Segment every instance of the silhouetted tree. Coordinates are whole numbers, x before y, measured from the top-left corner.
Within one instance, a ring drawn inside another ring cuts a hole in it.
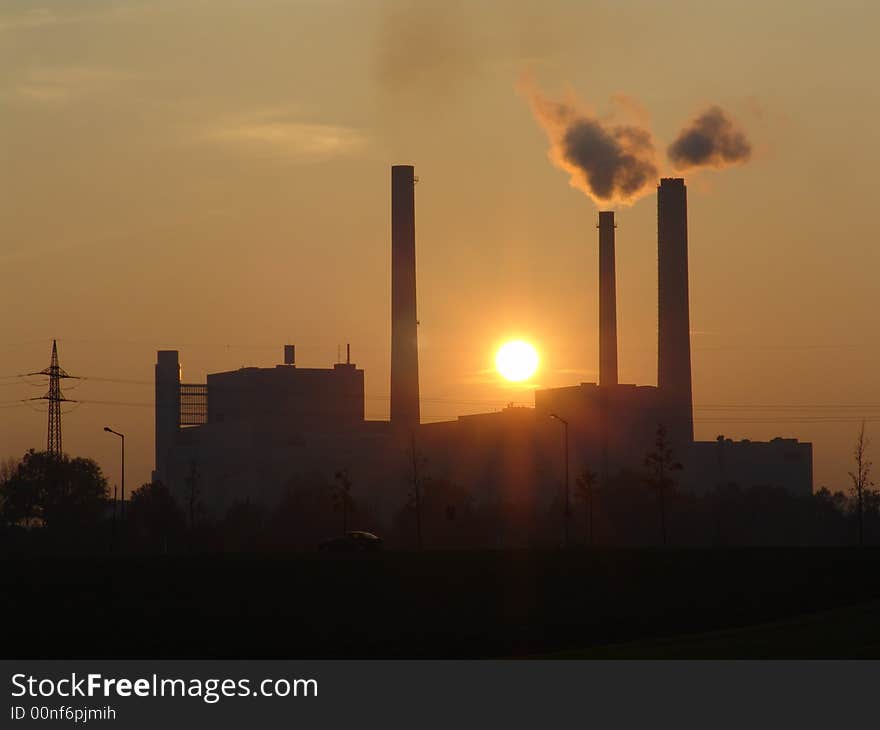
[[[107,483],[97,463],[90,459],[52,454],[30,450],[24,456],[13,473],[3,484],[3,509],[5,520],[11,525],[42,526],[53,530],[69,532],[87,530],[99,522],[107,504]]]
[[[870,478],[872,463],[867,457],[867,449],[869,442],[865,436],[865,424],[862,420],[853,452],[853,456],[855,463],[855,471],[848,472],[852,482],[852,490],[856,499],[856,506],[858,525],[858,541],[860,546],[864,544],[864,502],[865,494],[874,485]]]
[[[228,551],[239,552],[252,551],[263,547],[263,537],[266,518],[266,511],[261,505],[247,498],[233,502],[227,510],[220,525],[220,533],[224,548]]]
[[[348,532],[348,516],[350,512],[354,511],[355,507],[354,501],[351,492],[352,483],[347,469],[343,469],[336,472],[335,476],[336,484],[333,494],[334,505],[336,509],[342,512],[343,520],[343,535]]]
[[[585,521],[584,525],[586,542],[591,546],[593,545],[593,492],[597,482],[597,473],[589,468],[585,468],[583,472],[577,477],[576,482],[577,494],[583,501],[585,510],[584,515]]]
[[[880,492],[874,489],[869,489],[865,491],[863,501],[865,543],[870,544],[877,541],[878,529],[880,526]]]
[[[169,546],[174,549],[184,536],[186,527],[186,516],[168,488],[160,481],[144,484],[132,492],[126,516],[131,544],[153,551],[168,552]]]
[[[849,506],[850,500],[844,492],[839,490],[832,493],[827,487],[823,487],[813,494],[811,502],[814,519],[814,526],[812,543],[824,545],[833,544],[843,544],[851,541],[851,532],[847,517],[850,510]]]
[[[667,491],[675,487],[675,481],[672,475],[675,471],[682,470],[682,465],[675,458],[671,447],[668,442],[666,427],[659,423],[656,434],[654,448],[645,458],[645,465],[649,471],[647,481],[658,493],[661,523],[661,539],[664,547],[667,543],[667,530],[666,505]]]

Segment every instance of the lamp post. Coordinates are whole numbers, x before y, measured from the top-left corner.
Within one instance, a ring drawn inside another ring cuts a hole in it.
[[[125,435],[108,427],[104,427],[104,431],[120,437],[121,439],[121,506],[120,510],[122,519],[124,522],[125,496]]]
[[[564,512],[564,546],[568,548],[569,542],[569,526],[571,509],[570,508],[569,471],[569,426],[568,421],[555,414],[550,414],[550,417],[562,423],[564,427],[564,452],[565,470],[564,493],[565,497]]]

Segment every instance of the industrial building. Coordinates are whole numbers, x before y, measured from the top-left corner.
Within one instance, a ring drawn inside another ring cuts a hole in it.
[[[285,482],[293,476],[314,473],[333,473],[342,467],[368,474],[364,462],[379,454],[386,441],[387,424],[364,421],[364,371],[348,360],[326,369],[296,367],[292,344],[284,347],[285,363],[269,368],[245,367],[235,371],[209,374],[205,384],[182,383],[178,351],[159,351],[156,369],[156,469],[153,477],[170,485],[184,499],[192,479],[198,479],[201,500],[212,509],[222,510],[234,500],[248,498],[268,503],[276,501]]]
[[[518,515],[557,498],[564,470],[560,422],[565,424],[569,470],[593,469],[603,482],[622,472],[639,472],[662,423],[683,469],[677,480],[682,488],[705,492],[721,485],[780,486],[796,494],[812,493],[812,446],[790,438],[764,442],[719,440],[699,443],[694,440],[688,281],[687,191],[683,178],[662,178],[657,189],[658,270],[658,385],[619,384],[616,313],[615,219],[613,211],[599,212],[599,381],[535,391],[534,408],[508,408],[498,412],[465,416],[449,422],[420,424],[416,276],[414,168],[403,164],[391,169],[392,295],[390,421],[367,421],[364,417],[364,373],[349,358],[326,369],[297,368],[294,345],[285,346],[283,363],[271,368],[249,368],[208,375],[206,384],[182,383],[178,351],[159,351],[156,367],[156,467],[154,475],[182,496],[197,478],[204,486],[202,498],[212,509],[221,509],[232,500],[245,498],[273,502],[290,476],[311,472],[331,476],[342,467],[358,474],[358,487],[373,500],[399,504],[406,489],[407,462],[414,447],[427,457],[432,474],[469,486],[477,499],[503,501],[514,532]]]

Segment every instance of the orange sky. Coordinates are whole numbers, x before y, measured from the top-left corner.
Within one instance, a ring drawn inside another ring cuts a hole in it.
[[[596,379],[596,207],[547,159],[547,142],[515,84],[528,71],[549,95],[571,90],[603,116],[611,113],[610,97],[623,92],[645,107],[661,153],[686,121],[710,104],[721,104],[746,128],[756,153],[745,167],[688,175],[694,389],[698,438],[791,436],[814,441],[816,484],[842,489],[859,418],[880,431],[880,349],[875,280],[880,264],[875,198],[880,157],[874,33],[880,10],[866,3],[603,3],[524,0],[513,2],[401,2],[240,0],[6,2],[0,3],[0,219],[3,231],[0,252],[0,457],[45,445],[45,416],[13,402],[42,392],[7,376],[46,367],[53,336],[68,371],[90,377],[68,395],[87,401],[64,418],[65,449],[100,460],[112,482],[118,480],[117,443],[100,430],[106,423],[128,434],[129,488],[147,479],[152,465],[152,370],[157,348],[180,348],[185,380],[199,382],[209,371],[278,362],[284,341],[295,342],[300,365],[328,366],[346,341],[366,375],[368,417],[387,416],[389,354],[389,165],[415,163],[423,419],[434,420],[531,400],[530,390],[502,384],[491,370],[495,346],[512,335],[530,339],[542,350],[542,387]],[[656,383],[656,204],[653,195],[618,211],[618,291],[621,382]]]

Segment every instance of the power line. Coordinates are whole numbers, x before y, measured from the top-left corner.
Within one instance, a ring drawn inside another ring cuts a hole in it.
[[[829,424],[880,421],[880,403],[773,403],[706,403],[694,405],[695,412],[704,414],[694,420],[699,424]],[[58,375],[54,380],[52,374],[53,364],[45,370],[35,373],[0,376],[2,380],[17,380],[30,386],[37,385],[23,380],[27,376],[41,375],[49,377],[49,391],[41,398],[0,402],[0,408],[12,408],[33,400],[45,400],[49,401],[50,437],[60,443],[60,403],[66,402],[99,405],[155,408],[155,403],[147,401],[102,400],[89,399],[77,401],[65,398],[60,389],[60,378],[72,378],[57,365],[57,345],[53,342],[54,366],[58,368]],[[430,396],[420,398],[423,403],[430,405],[482,406],[499,408],[510,404],[509,400],[488,400]],[[154,386],[152,381],[96,376],[82,376],[79,380],[89,382],[147,386]],[[365,395],[364,400],[370,402],[389,402],[389,394]],[[12,385],[16,383],[8,382],[0,385]]]
[[[710,413],[729,412],[733,415],[756,413],[768,413],[792,411],[797,414],[807,416],[809,411],[820,411],[815,417],[836,417],[851,416],[853,411],[880,411],[880,403],[745,403],[731,404],[696,404],[694,410]],[[443,405],[505,406],[512,402],[508,399],[489,400],[430,396],[423,396],[420,400],[424,403]],[[78,379],[84,382],[105,382],[136,385],[153,386],[154,382],[112,378],[104,378],[89,376],[83,376]],[[366,401],[388,402],[391,396],[383,394],[363,396]],[[131,402],[83,400],[84,403],[101,404],[131,404]],[[216,392],[228,392],[235,389],[218,387]],[[828,413],[834,410],[841,410],[841,414]],[[139,403],[135,405],[154,405],[147,402]]]

